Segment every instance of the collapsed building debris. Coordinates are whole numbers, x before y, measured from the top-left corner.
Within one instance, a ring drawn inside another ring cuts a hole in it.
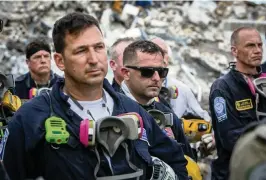
[[[88,13],[98,18],[104,31],[107,46],[109,46],[118,38],[129,36],[137,38],[149,39],[155,36],[159,36],[167,41],[172,50],[171,63],[171,76],[178,78],[185,82],[191,87],[195,86],[188,76],[194,76],[197,80],[197,84],[203,93],[202,104],[206,105],[210,86],[213,81],[227,68],[228,62],[233,60],[230,54],[229,40],[224,34],[224,21],[233,20],[235,21],[240,20],[263,21],[266,19],[266,3],[250,1],[242,2],[237,1],[233,2],[219,2],[209,0],[204,2],[196,1],[178,1],[164,2],[154,1],[152,6],[144,8],[136,7],[133,1],[120,2],[121,7],[112,8],[114,2],[76,1],[20,1],[16,2],[8,1],[4,1],[0,2],[0,18],[4,20],[4,27],[3,31],[0,35],[0,71],[6,73],[11,73],[17,76],[27,71],[27,67],[25,61],[25,56],[23,52],[26,44],[33,38],[45,37],[52,45],[52,29],[55,21],[67,13],[77,11]],[[198,95],[199,91],[193,91]],[[52,67],[56,70],[54,63]]]

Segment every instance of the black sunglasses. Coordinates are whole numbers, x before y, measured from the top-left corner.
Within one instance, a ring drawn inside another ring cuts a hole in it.
[[[162,78],[166,78],[169,69],[168,68],[158,67],[145,67],[131,66],[127,66],[125,67],[140,71],[141,72],[141,76],[146,78],[150,78],[154,75],[155,71],[157,71],[161,79]]]

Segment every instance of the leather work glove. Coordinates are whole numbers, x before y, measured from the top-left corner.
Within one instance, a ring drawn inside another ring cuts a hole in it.
[[[213,153],[211,152],[214,151],[216,146],[215,144],[215,140],[214,139],[213,134],[209,133],[211,134],[204,134],[201,138],[201,143],[199,149],[202,154],[202,155],[207,156]]]

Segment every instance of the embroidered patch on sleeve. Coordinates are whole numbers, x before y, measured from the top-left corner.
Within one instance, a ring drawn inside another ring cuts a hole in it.
[[[226,103],[225,99],[222,97],[216,97],[214,100],[214,109],[218,122],[221,122],[227,119]]]
[[[245,100],[240,100],[235,102],[236,109],[239,111],[243,111],[246,110],[254,108],[253,107],[252,100],[250,99],[243,99]]]

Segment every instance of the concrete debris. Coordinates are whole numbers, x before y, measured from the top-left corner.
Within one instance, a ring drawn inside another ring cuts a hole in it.
[[[205,27],[209,25],[212,20],[211,16],[209,14],[213,12],[216,8],[216,3],[211,1],[209,3],[208,1],[203,3],[198,1],[193,1],[193,2],[189,8],[188,9],[188,18],[190,22],[195,24],[198,25]]]
[[[243,2],[235,2],[233,5],[233,11],[236,16],[238,19],[242,19],[246,18],[247,14],[246,11],[247,13],[247,7],[245,3]]]
[[[155,36],[159,36],[167,41],[172,51],[171,56],[171,71],[170,76],[176,77],[187,83],[194,91],[196,95],[197,93],[195,86],[191,80],[191,75],[196,78],[204,96],[202,104],[206,104],[210,84],[226,70],[229,61],[233,60],[230,54],[230,48],[229,37],[225,35],[231,33],[232,27],[236,28],[242,23],[236,23],[244,20],[252,22],[265,22],[266,16],[266,4],[264,1],[250,0],[245,2],[237,1],[172,1],[168,2],[164,1],[154,1],[152,6],[147,8],[142,8],[135,5],[133,1],[125,1],[120,4],[123,6],[116,6],[116,10],[112,9],[114,2],[92,1],[67,1],[59,0],[57,1],[18,1],[14,2],[10,1],[0,1],[0,18],[4,20],[5,27],[3,31],[0,35],[0,70],[5,73],[13,73],[15,77],[27,71],[24,52],[25,46],[32,38],[41,38],[45,37],[52,45],[52,30],[54,22],[59,18],[68,13],[76,11],[88,13],[100,20],[105,38],[108,48],[118,38],[130,36],[136,38],[149,39]],[[53,68],[57,70],[53,62]],[[226,21],[226,29],[224,23]]]

